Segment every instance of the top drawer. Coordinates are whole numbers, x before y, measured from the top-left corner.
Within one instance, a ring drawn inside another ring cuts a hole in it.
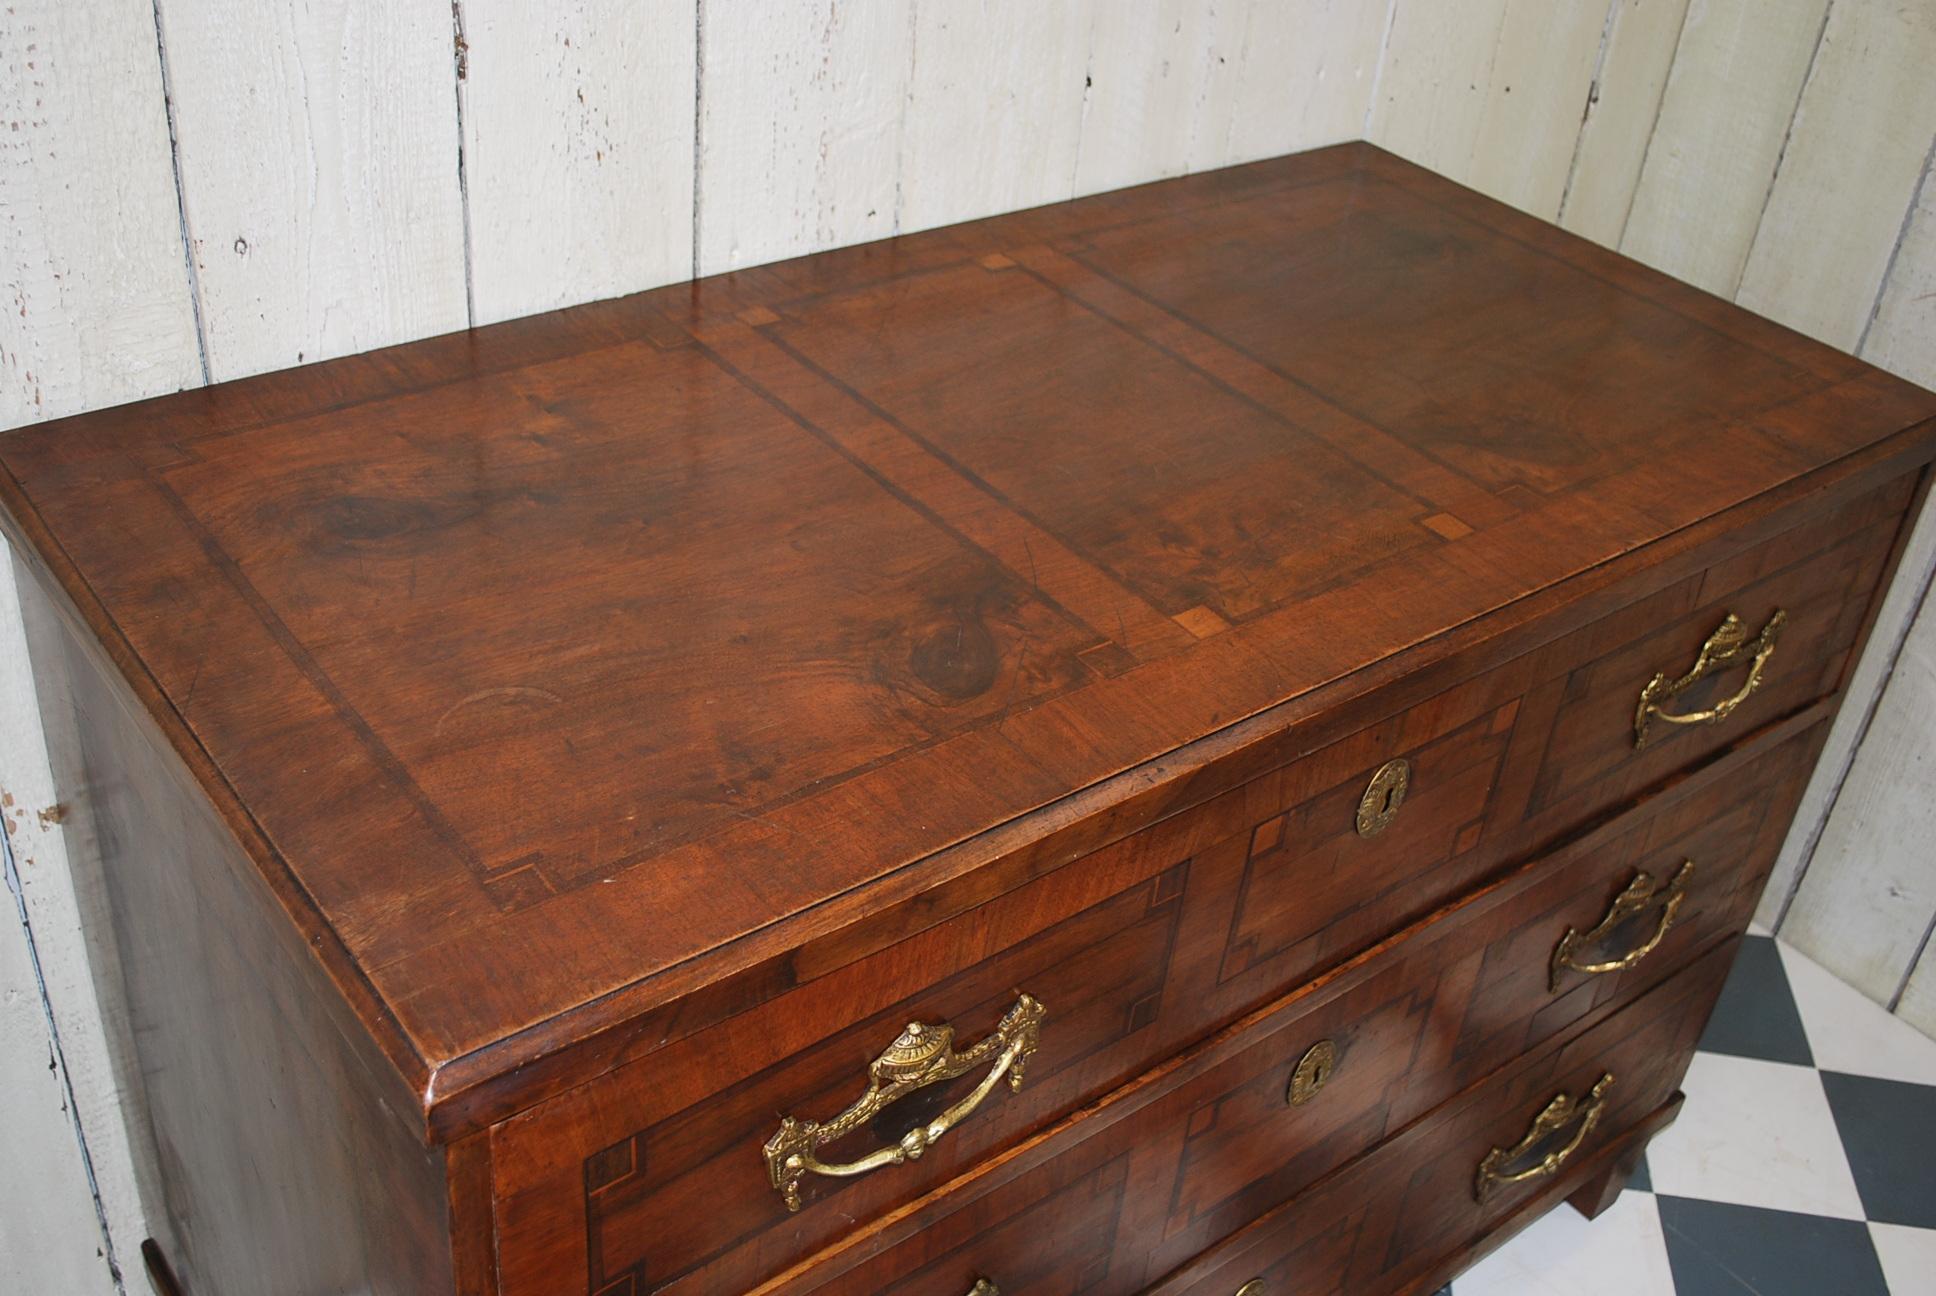
[[[1277,760],[1244,757],[1257,776],[1194,807],[1002,892],[976,874],[976,901],[909,917],[893,939],[845,959],[798,957],[795,989],[663,1046],[496,1126],[492,1134],[500,1280],[506,1296],[569,1288],[592,1294],[744,1289],[922,1194],[1222,1025],[1459,896],[1482,878],[1665,777],[1836,689],[1909,497],[1907,480],[1835,510],[1351,735],[1300,755],[1295,731],[1270,741]],[[1779,608],[1787,614],[1751,694],[1725,709],[1716,700],[1742,690],[1752,665],[1720,663],[1664,701],[1664,714],[1727,710],[1713,725],[1673,724],[1637,748],[1634,719],[1641,691],[1656,672],[1685,675],[1703,638],[1732,610],[1756,630]]]
[[[1557,670],[1527,698],[1531,715],[1547,734],[1525,809],[1531,816],[1573,797],[1594,808],[1618,802],[1673,771],[1705,758],[1766,722],[1838,689],[1903,519],[1912,484],[1902,480],[1827,517],[1743,552],[1568,637],[1540,655]]]

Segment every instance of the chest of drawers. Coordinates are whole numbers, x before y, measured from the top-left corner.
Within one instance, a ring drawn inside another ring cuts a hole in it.
[[[1677,1105],[1676,1087],[1793,813],[1936,456],[1936,396],[1357,144],[869,245],[21,430],[0,438],[0,481],[70,841],[111,917],[96,958],[126,1016],[136,1126],[152,1150],[157,1280],[187,1292],[639,1296],[655,1293],[1365,1293],[1427,1290],[1561,1197],[1597,1211]]]

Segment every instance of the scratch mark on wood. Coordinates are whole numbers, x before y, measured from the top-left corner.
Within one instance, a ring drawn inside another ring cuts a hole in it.
[[[533,686],[503,686],[480,690],[465,697],[442,713],[433,727],[433,734],[442,736],[448,722],[461,711],[474,706],[492,702],[510,704],[535,702],[546,705],[562,704],[563,698],[551,690]]]

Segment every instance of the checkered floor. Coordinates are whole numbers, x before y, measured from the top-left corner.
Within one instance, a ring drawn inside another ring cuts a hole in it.
[[[1936,1293],[1936,1045],[1785,945],[1765,936],[1749,936],[1685,1081],[1686,1103],[1678,1121],[1651,1144],[1641,1176],[1599,1220],[1590,1224],[1568,1207],[1554,1211],[1445,1290],[1459,1296],[1929,1296]]]

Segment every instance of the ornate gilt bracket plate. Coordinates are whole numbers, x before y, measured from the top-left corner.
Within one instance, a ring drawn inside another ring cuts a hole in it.
[[[791,1212],[801,1208],[800,1185],[807,1174],[847,1177],[920,1158],[933,1142],[973,1112],[1005,1076],[1012,1090],[1020,1090],[1027,1061],[1038,1046],[1044,1007],[1026,993],[1008,1010],[992,1033],[959,1053],[953,1048],[954,1027],[912,1022],[869,1066],[867,1088],[847,1109],[825,1122],[787,1116],[763,1147],[771,1184],[782,1194]],[[953,1079],[986,1064],[991,1069],[970,1093],[927,1123],[915,1127],[897,1141],[850,1162],[825,1162],[817,1155],[822,1148],[860,1129],[891,1103],[916,1090]]]

